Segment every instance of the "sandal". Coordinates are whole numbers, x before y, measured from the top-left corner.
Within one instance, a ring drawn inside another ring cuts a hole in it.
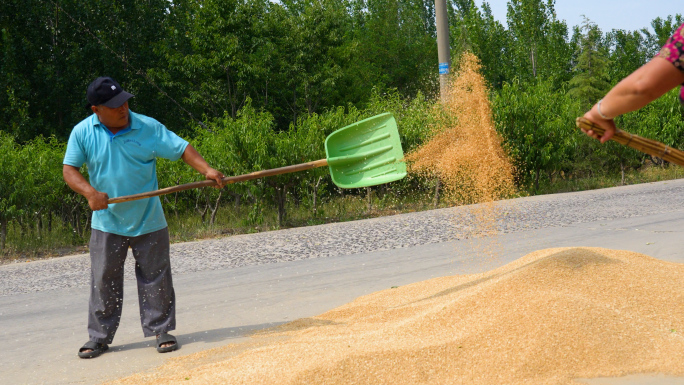
[[[99,356],[109,349],[107,344],[98,343],[93,341],[89,341],[84,344],[82,348],[79,349],[78,356],[81,358],[94,358]],[[88,350],[88,349],[92,351],[87,352],[84,350]]]
[[[176,338],[172,335],[164,332],[156,336],[157,347],[156,348],[159,353],[165,353],[173,351],[178,349],[178,344]],[[164,347],[160,346],[167,343],[173,343],[172,345]]]

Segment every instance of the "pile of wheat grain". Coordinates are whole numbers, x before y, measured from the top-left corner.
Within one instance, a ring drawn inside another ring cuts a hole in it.
[[[153,373],[134,376],[117,382],[123,384],[149,383],[224,384],[571,384],[572,379],[654,372],[684,376],[684,265],[662,261],[637,253],[594,248],[559,248],[538,251],[497,269],[481,274],[438,278],[364,296],[346,305],[310,319],[303,320],[254,336],[251,345],[234,345],[177,359]]]

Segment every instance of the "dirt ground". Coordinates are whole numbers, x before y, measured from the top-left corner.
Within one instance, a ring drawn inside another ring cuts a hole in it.
[[[684,265],[663,261],[638,253],[597,248],[556,248],[537,251],[497,269],[481,274],[443,277],[374,293],[312,318],[299,320],[256,334],[249,341],[173,359],[157,370],[118,380],[112,384],[410,384],[571,384],[575,378],[611,377],[637,373],[659,373],[682,376],[684,370]]]

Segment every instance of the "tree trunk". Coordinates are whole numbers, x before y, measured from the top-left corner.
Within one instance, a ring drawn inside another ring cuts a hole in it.
[[[206,214],[208,211],[209,201],[208,196],[206,196],[205,201],[204,208],[200,209],[199,205],[199,201],[200,197],[199,196],[196,200],[196,204],[195,208],[197,212],[201,215],[201,222],[205,224]]]
[[[25,216],[18,216],[17,219],[18,224],[19,222],[20,228],[20,235],[22,238],[28,235],[28,226],[26,218],[23,217]]]
[[[625,184],[625,168],[626,168],[623,160],[620,161],[621,173],[621,185],[624,186]]]
[[[0,219],[0,251],[4,250],[6,244],[7,230],[8,219],[4,218]]]
[[[434,208],[437,208],[439,204],[440,200],[440,195],[441,181],[440,177],[437,177],[435,181],[435,191],[433,200],[433,204]]]
[[[293,116],[293,122],[295,122],[296,124],[297,118],[297,98],[296,85],[293,90],[293,102],[292,106]]]
[[[276,187],[276,199],[278,214],[278,224],[280,228],[284,224],[286,212],[285,211],[285,206],[287,190],[287,185],[282,187]]]
[[[227,83],[227,85],[229,96],[229,100],[231,107],[231,116],[234,120],[235,118],[237,113],[236,108],[235,96],[233,94],[231,86],[231,78],[229,72],[229,68],[225,67]]]
[[[85,239],[86,233],[90,227],[91,216],[87,216],[85,223],[83,227],[83,234],[80,236]]]
[[[76,231],[76,233],[80,236],[82,236],[81,226],[80,219],[80,211],[78,207],[78,205],[75,210],[73,218],[74,222],[74,227]]]
[[[372,209],[372,204],[371,189],[370,187],[366,187],[366,193],[367,207],[367,211],[370,215],[370,213]]]
[[[222,189],[221,192],[226,191],[235,201],[234,200],[234,205],[235,209],[238,209],[240,205],[242,196],[241,195],[234,192]]]
[[[210,218],[210,225],[213,225],[215,222],[215,217],[220,205],[220,201],[222,196],[223,190],[221,190],[217,199],[215,202],[215,205],[213,209],[212,210]]]
[[[41,232],[43,225],[42,216],[39,212],[38,215],[36,223],[36,229],[37,237],[40,238],[41,238]]]
[[[305,103],[307,107],[307,111],[309,115],[313,114],[313,105],[309,91],[309,85],[306,85],[305,88]]]
[[[317,214],[317,193],[319,185],[323,177],[319,177],[315,185],[314,184],[313,195],[313,212],[314,218]]]

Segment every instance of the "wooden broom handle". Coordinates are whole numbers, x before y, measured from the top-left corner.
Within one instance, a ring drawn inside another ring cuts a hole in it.
[[[665,160],[669,162],[674,163],[680,166],[684,166],[684,152],[666,145],[660,142],[650,139],[641,137],[622,130],[616,129],[614,136],[611,139],[622,145],[628,146],[642,152]],[[591,130],[600,136],[605,135],[605,129],[582,117],[578,117],[576,120],[577,127],[587,130]]]
[[[320,160],[294,165],[278,168],[254,172],[242,175],[222,178],[222,180],[228,184],[288,173],[303,171],[328,165],[327,159]],[[216,186],[217,182],[214,180],[203,180],[186,184],[174,186],[153,191],[131,195],[108,199],[108,204],[118,203],[142,199],[201,187]]]

